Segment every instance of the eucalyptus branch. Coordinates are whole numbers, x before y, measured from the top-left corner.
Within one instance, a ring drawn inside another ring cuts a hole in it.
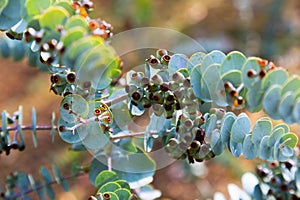
[[[104,101],[105,104],[109,106],[116,104],[124,100],[128,97],[128,94],[126,94],[128,93],[124,94],[113,99],[108,100]]]
[[[28,194],[35,191],[39,190],[47,186],[55,184],[60,184],[58,183],[66,180],[69,180],[75,178],[80,177],[87,174],[88,173],[82,172],[80,172],[80,173],[68,175],[68,176],[63,177],[59,180],[54,179],[51,181],[47,183],[39,185],[34,188],[31,188],[26,191],[21,193],[22,192],[19,192],[13,195],[8,197],[8,199],[15,199],[23,196],[24,195]]]
[[[145,135],[145,132],[138,132],[134,133],[126,134],[115,135],[115,136],[113,135],[109,138],[112,140],[116,140],[126,138],[130,138],[134,137],[143,136]],[[152,131],[151,130],[150,135],[154,135],[158,133],[157,131]]]
[[[37,130],[48,130],[57,129],[57,126],[47,125],[42,125],[38,126],[37,124],[36,129]],[[7,127],[7,129],[5,130],[9,131],[18,130],[19,125],[15,125],[17,126],[13,126]],[[22,125],[21,128],[23,130],[33,130],[33,126]],[[3,131],[2,127],[0,127],[0,132]]]

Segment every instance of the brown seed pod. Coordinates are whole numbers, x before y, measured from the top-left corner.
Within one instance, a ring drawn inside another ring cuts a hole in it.
[[[66,76],[66,80],[70,83],[74,83],[76,80],[76,76],[75,72],[69,72]]]

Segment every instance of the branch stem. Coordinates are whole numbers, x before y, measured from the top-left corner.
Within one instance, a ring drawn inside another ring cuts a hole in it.
[[[124,94],[113,99],[107,100],[103,102],[108,106],[110,106],[118,103],[122,101],[127,99],[128,95],[126,92],[125,94]]]
[[[46,126],[36,126],[36,130],[48,130],[57,129],[57,126],[53,126],[49,125],[50,126],[44,125]],[[33,126],[29,126],[23,125],[21,127],[22,130],[32,130],[33,128]],[[18,128],[18,126],[9,126],[11,127],[7,127],[7,131],[17,130]],[[0,132],[2,131],[2,127],[0,127]]]
[[[124,134],[117,135],[113,135],[109,138],[112,140],[116,140],[126,138],[130,138],[134,137],[143,136],[145,135],[145,132],[134,132],[136,133]],[[150,132],[151,135],[154,135],[158,133],[155,131]]]
[[[31,193],[31,192],[39,190],[43,188],[48,185],[58,184],[58,180],[54,179],[52,181],[44,184],[38,185],[34,188],[31,188],[23,192],[24,193],[19,192],[13,195],[8,197],[8,199],[15,199],[24,195],[27,194]],[[87,174],[85,173],[81,172],[83,173],[73,174],[75,175],[69,175],[61,178],[63,179],[59,180],[60,181],[68,180],[73,178],[78,177],[85,175]]]

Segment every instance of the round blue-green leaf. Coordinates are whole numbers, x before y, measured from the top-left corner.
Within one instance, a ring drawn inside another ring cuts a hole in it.
[[[82,96],[74,94],[70,94],[72,95],[67,95],[62,101],[60,105],[60,113],[61,119],[65,120],[67,122],[74,122],[78,121],[78,115],[82,116],[80,117],[84,117],[87,115],[88,111],[88,105],[86,101]],[[70,113],[70,108],[73,111],[71,112]]]
[[[212,113],[208,119],[207,121],[206,119],[205,128],[206,137],[210,137],[211,134],[216,127],[217,123],[217,115],[213,114]]]
[[[74,131],[72,130],[67,130],[67,129],[75,126],[79,124],[73,123],[71,123],[64,121],[61,117],[58,122],[58,124],[59,134],[63,141],[70,143],[77,143],[79,142],[86,137],[88,133],[85,126],[81,126],[77,127]],[[65,128],[60,128],[63,127]]]
[[[284,129],[284,133],[286,133],[290,132],[290,128],[287,124],[281,123],[282,124],[277,124],[274,128],[275,131],[277,128],[283,128]]]
[[[130,185],[124,180],[116,180],[115,182],[119,184],[121,187],[121,188],[125,189],[130,190]]]
[[[99,123],[94,121],[95,122],[90,122],[86,125],[86,129],[81,131],[85,131],[89,133],[83,138],[82,137],[82,142],[85,146],[87,149],[98,150],[104,147],[109,141],[109,134],[104,133],[104,132],[100,126],[100,124]],[[78,132],[80,131],[82,130],[78,130]]]
[[[75,28],[68,30],[65,35],[62,36],[61,40],[65,46],[69,46],[72,42],[76,41],[83,37],[86,32],[87,31],[83,28],[79,27],[75,27]]]
[[[104,43],[102,38],[93,36],[86,36],[88,37],[84,37],[74,43],[67,49],[66,54],[64,57],[66,60],[65,56],[70,59],[73,60],[80,58],[80,56],[85,56],[82,54],[86,54],[90,50],[96,46],[99,45],[103,45],[103,43]]]
[[[221,79],[221,76],[219,71],[220,67],[220,65],[218,64],[213,64],[209,66],[208,66],[204,72],[203,73],[201,83],[201,89],[204,97],[205,97],[204,101],[211,102],[211,100],[218,99],[216,92],[218,88],[218,84]]]
[[[282,96],[287,92],[289,91],[294,92],[298,89],[299,89],[300,81],[300,77],[295,75],[290,78],[288,80],[283,86],[283,87],[281,91],[281,96]]]
[[[115,152],[112,152],[112,168],[117,174],[119,178],[125,180],[130,184],[131,188],[135,188],[140,187],[147,184],[151,181],[154,174],[155,168],[155,164],[153,160],[146,154],[139,149],[138,149],[137,153],[132,154],[131,152],[127,153],[124,151],[120,151],[118,147]],[[95,179],[99,172],[107,169],[107,159],[105,155],[100,154],[95,157],[90,166],[89,177],[92,183],[95,183]]]
[[[254,126],[252,132],[252,141],[253,143],[258,145],[261,141],[264,136],[271,135],[272,131],[272,123],[270,119],[268,118],[262,118],[258,120]]]
[[[227,112],[224,116],[222,120],[220,132],[221,138],[224,144],[228,144],[229,142],[231,131],[232,125],[236,119],[236,116],[231,112]]]
[[[131,195],[130,190],[122,188],[119,188],[121,189],[116,189],[118,190],[114,191],[116,195],[117,195],[119,199],[125,199],[123,200],[128,199],[129,199],[129,198]]]
[[[195,68],[192,69],[191,76],[191,86],[194,92],[194,93],[199,99],[204,100],[205,98],[201,89],[201,84],[202,76],[201,69],[200,71],[201,64],[199,64],[193,67]]]
[[[283,85],[287,79],[288,78],[288,74],[286,70],[282,68],[278,68],[268,72],[264,78],[262,80],[262,89],[265,91],[271,86],[276,84],[281,85]]]
[[[228,81],[229,82],[233,84],[233,86],[237,88],[241,83],[241,75],[242,77],[241,71],[237,70],[231,70],[227,72],[223,74],[222,73],[221,79],[223,83],[224,86],[224,83]]]
[[[3,58],[7,58],[9,57],[11,53],[10,52],[10,48],[7,41],[5,41],[9,39],[5,39],[8,37],[5,36],[4,38],[0,37],[0,53]]]
[[[264,92],[261,87],[261,81],[260,79],[253,83],[252,86],[248,89],[247,96],[247,109],[251,112],[258,112],[262,107],[262,101],[264,93]]]
[[[284,136],[285,131],[284,128],[280,127],[276,128],[274,128],[271,135],[270,134],[269,143],[268,145],[270,146],[274,146],[277,140],[278,142],[281,138],[283,134]]]
[[[204,57],[206,56],[206,54],[202,52],[197,52],[193,54],[188,60],[187,67],[190,73],[191,71],[192,73],[192,70],[195,66],[200,65],[201,65],[202,62]]]
[[[216,130],[213,130],[211,138],[210,143],[212,150],[213,151],[215,155],[220,155],[224,151],[226,144],[223,143],[220,135],[220,131],[218,129],[214,129]]]
[[[279,119],[281,118],[278,112],[278,108],[280,101],[280,95],[282,87],[283,86],[278,85],[274,85],[270,87],[266,93],[263,100],[263,107],[265,111],[268,115],[274,119]]]
[[[235,70],[240,71],[246,59],[246,58],[241,52],[235,51],[233,51],[228,54],[227,55],[223,61],[221,65],[221,74],[223,74],[230,71]]]
[[[19,0],[9,0],[7,4],[4,1],[5,9],[3,5],[2,10],[0,18],[0,30],[7,30],[9,29],[16,24],[21,20],[22,8],[24,8],[24,2]]]
[[[121,188],[121,186],[115,182],[109,182],[101,186],[97,192],[98,193],[112,192],[116,191],[116,190]]]
[[[150,121],[146,129],[146,130],[144,138],[144,148],[146,152],[150,152],[152,149],[154,141],[154,137],[152,135],[153,132],[157,132],[157,135],[163,128],[164,130],[164,125],[166,121],[166,119],[163,115],[159,116],[159,117],[154,114],[152,114],[150,120]]]
[[[281,144],[284,144],[284,146],[287,146],[291,148],[295,148],[298,143],[298,138],[296,134],[289,132],[291,133],[287,133],[282,136],[280,140]]]
[[[80,81],[91,81],[93,88],[102,89],[106,88],[111,82],[111,71],[119,68],[119,59],[116,54],[114,50],[111,46],[104,44],[106,45],[99,45],[90,50],[85,54],[76,60],[74,67],[77,72],[77,76]]]
[[[117,176],[116,172],[112,171],[104,170],[100,172],[97,176],[95,180],[95,185],[96,187],[100,187],[105,184],[109,182],[114,182],[118,180],[118,176]]]
[[[294,119],[292,114],[294,106],[294,92],[290,91],[288,91],[282,96],[279,105],[278,112],[281,116],[281,119],[285,122],[290,124],[294,122]]]
[[[56,6],[61,7],[68,11],[68,13],[72,16],[74,16],[75,12],[75,11],[72,7],[72,6],[68,0],[59,0],[61,1],[57,1],[53,4]],[[82,16],[76,15],[77,16],[81,17]],[[69,17],[68,19],[70,19]]]
[[[0,2],[0,15],[1,13],[4,9],[5,9],[8,4],[9,0],[4,0]]]
[[[251,124],[249,117],[244,113],[241,113],[237,118],[233,124],[232,123],[231,134],[231,140],[232,140],[238,143],[242,143],[245,136],[250,132]]]
[[[36,125],[37,121],[36,116],[36,111],[34,107],[32,109],[32,135],[34,147],[36,148],[38,143],[36,131]]]
[[[27,0],[25,4],[25,5],[27,12],[28,15],[37,15],[41,13],[51,5],[52,1],[50,0]]]
[[[222,52],[217,50],[213,50],[215,51],[212,51],[206,55],[203,59],[201,67],[201,72],[204,73],[208,67],[215,64],[220,65],[223,61],[225,57],[225,54]],[[219,72],[219,69],[218,70]]]
[[[242,68],[242,82],[243,82],[245,87],[248,88],[250,88],[252,86],[252,82],[253,84],[255,78],[254,77],[252,78],[248,77],[248,75],[247,75],[249,70],[253,70],[257,73],[261,72],[260,71],[260,67],[257,61],[261,59],[259,58],[253,57],[249,57],[244,64]]]
[[[245,138],[244,137],[243,146],[243,154],[245,158],[251,160],[257,157],[257,155],[258,149],[257,149],[255,144],[252,143],[251,134],[247,134]]]
[[[25,55],[26,51],[25,46],[23,41],[16,40],[12,40],[14,41],[11,41],[11,54],[14,61],[19,61],[23,59]]]
[[[64,27],[67,30],[69,30],[73,28],[81,28],[85,30],[86,32],[89,28],[89,25],[86,19],[82,17],[79,15],[74,15],[67,19],[65,26],[64,24]]]
[[[283,147],[279,149],[278,154],[278,161],[283,162],[290,158],[294,155],[294,150],[291,148],[287,146],[283,146]]]
[[[171,76],[178,70],[182,68],[187,68],[187,66],[188,58],[183,54],[174,54],[171,58],[168,65],[168,68],[170,72],[170,76]]]
[[[51,6],[43,13],[39,19],[41,27],[43,28],[47,27],[51,29],[52,30],[56,30],[57,26],[62,25],[63,25],[66,18],[70,16],[69,15],[68,11],[61,7],[57,6]],[[55,20],[53,20],[53,16],[55,16]]]
[[[300,98],[298,98],[295,103],[294,106],[293,113],[292,111],[293,115],[293,118],[296,123],[300,124]]]
[[[242,143],[238,143],[234,142],[231,138],[229,144],[229,149],[231,153],[232,153],[234,157],[239,157],[241,155],[243,148]]]
[[[266,160],[271,161],[273,159],[272,156],[272,147],[269,146],[269,144],[270,136],[267,135],[265,136],[261,139],[261,141],[259,145],[258,144],[259,148],[259,158],[263,160]]]

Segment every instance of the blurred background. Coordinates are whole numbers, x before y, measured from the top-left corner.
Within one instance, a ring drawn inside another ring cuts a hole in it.
[[[249,56],[257,56],[271,60],[278,66],[286,68],[290,73],[299,74],[300,64],[300,2],[296,0],[267,0],[263,1],[255,0],[157,0],[95,0],[95,12],[92,13],[92,17],[100,17],[113,25],[115,34],[138,27],[161,27],[175,30],[185,34],[196,40],[208,51],[217,49],[227,53],[233,50],[238,50]],[[154,186],[162,191],[162,199],[187,200],[212,198],[214,192],[219,191],[227,195],[227,183],[234,183],[240,185],[241,175],[247,171],[254,171],[255,165],[259,164],[260,160],[248,161],[242,158],[236,159],[227,153],[201,165],[193,165],[194,173],[187,173],[189,166],[181,162],[177,162],[165,168],[158,170],[154,178]],[[0,88],[0,110],[6,110],[12,113],[17,109],[19,105],[23,105],[24,113],[24,124],[31,124],[30,112],[33,105],[37,111],[39,125],[49,125],[52,111],[59,113],[58,109],[61,98],[49,92],[50,84],[49,75],[27,65],[26,60],[16,63],[10,60],[1,59]],[[26,133],[27,148],[24,152],[12,152],[10,156],[0,155],[0,182],[2,187],[7,174],[16,171],[23,171],[39,177],[38,168],[43,165],[50,169],[51,163],[55,163],[65,174],[69,174],[72,162],[77,159],[83,164],[88,164],[92,157],[87,153],[75,153],[68,150],[69,146],[63,142],[56,135],[54,144],[48,131],[40,131],[38,135],[39,145],[37,149],[33,148],[30,132]],[[57,199],[79,200],[86,199],[97,190],[90,185],[87,177],[82,177],[71,184],[71,193],[57,193]],[[146,57],[128,54],[122,56],[126,70],[138,64],[142,64]],[[251,115],[254,121],[265,114],[261,112]],[[298,125],[291,125],[292,132],[300,133]],[[59,185],[54,188],[60,191]],[[280,123],[274,120],[274,124]]]

